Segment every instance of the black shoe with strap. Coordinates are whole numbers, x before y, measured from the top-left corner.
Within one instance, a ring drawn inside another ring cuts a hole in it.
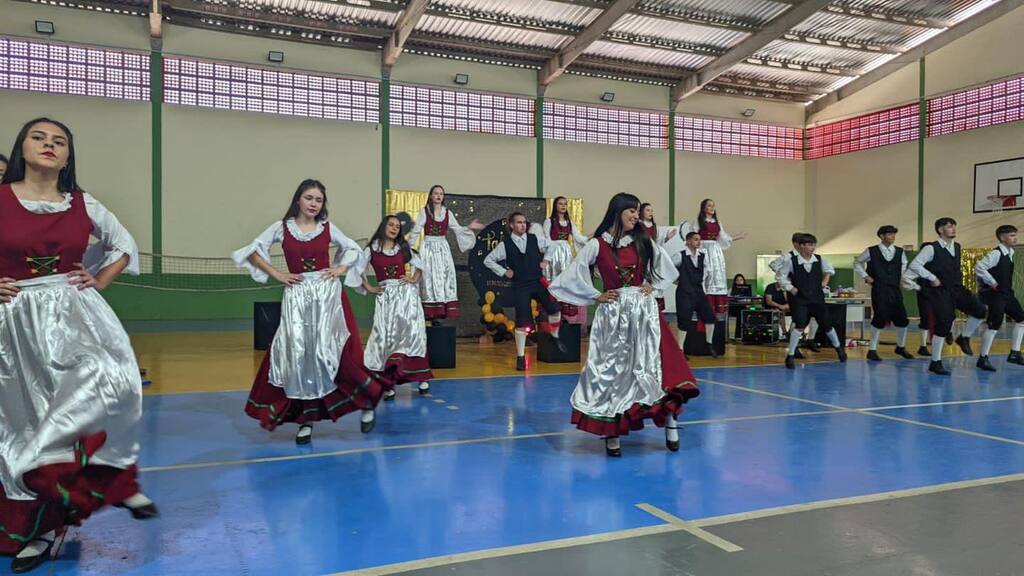
[[[986,371],[995,372],[996,368],[990,363],[988,356],[980,356],[976,364],[976,368]]]
[[[972,356],[973,352],[971,348],[970,338],[962,335],[955,340],[955,341],[965,355]]]
[[[785,366],[786,368],[791,370],[795,369],[795,357],[792,355],[787,355],[786,359],[785,360]]]
[[[904,359],[913,360],[914,356],[905,349],[907,348],[898,346],[894,349],[894,353],[904,358]]]
[[[680,441],[678,440],[673,441],[669,440],[666,432],[666,446],[669,451],[675,452],[679,451],[680,445]],[[676,426],[666,426],[666,430],[678,430],[682,427]]]
[[[54,544],[54,540],[38,537],[29,541],[26,546],[34,542],[44,542],[47,544],[45,549],[40,554],[22,557],[16,557],[12,560],[11,567],[12,573],[19,574],[29,572],[37,568],[44,563],[50,558],[52,549]]]
[[[931,353],[926,346],[920,346],[917,352],[918,356],[923,357],[931,357]]]
[[[932,361],[929,366],[928,370],[932,373],[938,375],[949,376],[951,373],[945,367],[941,361]]]
[[[526,365],[525,356],[517,356],[516,367],[516,371],[526,371]]]
[[[872,361],[881,363],[882,359],[879,355],[876,350],[869,350],[866,356],[866,359]]]
[[[1020,365],[1024,366],[1024,355],[1019,351],[1011,351],[1007,358],[1007,363]]]
[[[837,353],[837,357],[840,363],[846,363],[848,358],[845,348],[841,345],[834,348]]]
[[[142,506],[132,507],[122,503],[115,505],[115,507],[127,509],[135,520],[146,520],[159,517],[159,510],[153,502]]]

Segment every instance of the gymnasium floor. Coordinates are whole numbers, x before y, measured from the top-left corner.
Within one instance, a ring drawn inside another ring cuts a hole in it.
[[[981,375],[968,358],[951,356],[952,379],[926,375],[926,360],[896,361],[885,346],[886,363],[868,365],[857,348],[844,366],[827,350],[793,372],[781,367],[782,349],[769,347],[732,347],[721,360],[693,359],[703,394],[686,408],[679,453],[665,451],[663,431],[650,428],[623,438],[623,459],[607,459],[601,441],[569,425],[567,399],[576,381],[578,365],[535,365],[538,375],[515,374],[511,344],[460,343],[460,371],[440,371],[429,396],[422,398],[403,386],[395,402],[381,405],[375,432],[362,436],[355,416],[316,426],[312,446],[295,447],[293,426],[267,433],[241,412],[247,388],[259,360],[247,332],[132,335],[141,362],[155,383],[147,389],[141,464],[144,490],[162,506],[162,519],[137,523],[122,510],[106,510],[68,534],[60,557],[39,574],[380,574],[407,571],[416,574],[689,574],[704,575],[945,574],[963,576],[1022,574],[1019,514],[1024,488],[1024,368],[1004,365],[1005,355],[992,355],[999,372]]]

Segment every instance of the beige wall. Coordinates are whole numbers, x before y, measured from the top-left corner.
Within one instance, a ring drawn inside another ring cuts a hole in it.
[[[447,88],[509,93],[532,97],[536,96],[536,71],[522,68],[492,65],[409,54],[402,54],[392,71],[391,78],[393,82],[400,83],[425,84]],[[453,78],[458,72],[470,75],[470,83],[464,86],[454,85]]]
[[[56,34],[51,38],[55,41],[81,43],[149,51],[148,19],[144,17],[103,14],[87,10],[72,9],[8,0],[0,0],[0,34],[37,38],[44,40],[51,37],[35,34],[34,20],[46,20],[54,23]]]
[[[536,187],[535,165],[536,155],[536,142],[531,138],[414,128],[393,127],[390,134],[391,140],[390,186],[394,189],[417,190],[426,191],[432,184],[442,184],[449,194],[489,194],[507,196],[534,196]]]
[[[133,235],[143,252],[151,248],[151,191],[150,106],[148,102],[130,102],[97,98],[0,90],[0,149],[9,156],[15,138],[24,123],[34,118],[46,116],[65,123],[74,133],[76,150],[76,166],[79,184],[111,210]]]
[[[164,250],[168,255],[226,257],[231,251],[246,244],[284,213],[298,184],[305,178],[320,179],[327,187],[330,219],[353,239],[372,235],[380,216],[380,140],[377,125],[184,107],[164,106]]]
[[[774,102],[744,98],[697,93],[682,101],[677,108],[677,114],[719,117],[743,122],[749,120],[755,122],[786,125],[799,127],[803,126],[805,110],[804,104],[798,103]],[[749,119],[742,116],[742,112],[748,108],[756,110],[754,116]]]
[[[745,232],[749,237],[736,243],[726,252],[727,266],[730,278],[734,273],[743,273],[749,278],[755,274],[756,254],[769,254],[789,248],[791,234],[804,226],[804,162],[684,152],[677,152],[676,179],[676,221],[695,221],[701,201],[705,198],[714,199],[724,227],[731,234]]]
[[[919,64],[915,62],[904,67],[868,87],[849,96],[813,115],[808,118],[808,125],[833,121],[893,107],[918,100],[920,88],[919,84]]]
[[[668,162],[667,151],[596,144],[586,144],[548,140],[544,142],[545,196],[584,197],[584,229],[590,235],[604,216],[610,198],[619,192],[628,192],[653,205],[658,223],[666,224],[668,184]]]

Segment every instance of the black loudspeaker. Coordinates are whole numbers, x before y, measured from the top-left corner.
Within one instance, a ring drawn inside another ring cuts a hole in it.
[[[549,333],[543,331],[537,332],[537,341],[538,345],[537,358],[540,362],[552,363],[574,363],[580,361],[581,326],[577,324],[570,324],[563,322],[559,331],[560,338],[567,348],[565,354],[560,351]]]
[[[704,332],[699,332],[695,330],[691,330],[687,332],[686,340],[684,344],[684,353],[688,356],[703,356],[710,355]],[[719,319],[715,325],[715,332],[713,341],[713,345],[718,355],[723,355],[725,352],[725,344],[728,321],[725,319]]]
[[[456,368],[456,330],[454,326],[429,326],[426,328],[428,361],[430,368]]]
[[[751,344],[764,344],[773,343],[778,340],[778,322],[780,311],[773,309],[763,309],[759,310],[741,310],[740,315],[741,338],[744,343]]]
[[[254,349],[259,350],[267,350],[270,346],[280,322],[281,310],[281,302],[254,302]]]

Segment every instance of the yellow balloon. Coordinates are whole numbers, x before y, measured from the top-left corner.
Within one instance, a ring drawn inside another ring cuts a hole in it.
[[[491,304],[495,301],[495,297],[496,297],[493,291],[487,291],[484,295],[484,299],[487,304]]]
[[[499,313],[495,315],[494,316],[494,322],[501,324],[506,323],[507,319],[507,318],[504,313]]]
[[[484,314],[484,318],[485,322],[490,323],[491,323],[495,321],[495,315],[492,313],[488,312]]]
[[[515,323],[516,322],[509,320],[506,325],[509,331],[514,331],[515,327]]]
[[[491,304],[484,304],[482,307],[482,312],[486,314],[490,313],[492,312],[492,308]]]

